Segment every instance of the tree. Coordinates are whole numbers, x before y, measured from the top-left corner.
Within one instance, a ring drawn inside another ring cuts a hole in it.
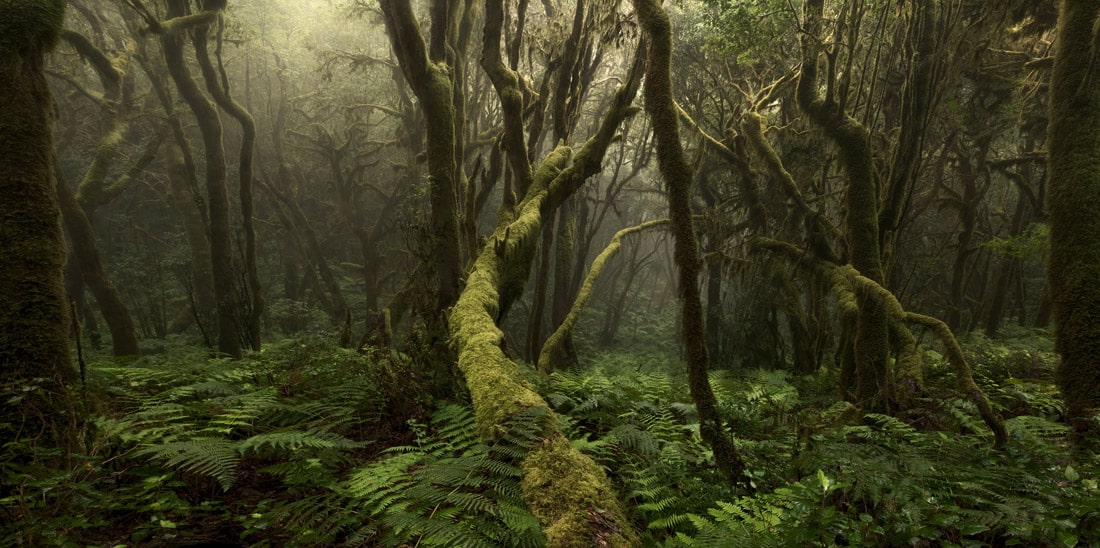
[[[0,204],[0,381],[4,386],[43,378],[40,392],[24,401],[24,432],[43,433],[49,441],[66,448],[72,408],[65,385],[76,378],[70,359],[68,311],[61,275],[65,252],[54,181],[51,121],[52,99],[44,75],[44,55],[57,45],[65,12],[65,1],[4,0],[0,2],[0,159],[0,194],[4,197]]]
[[[671,74],[672,37],[668,15],[654,0],[634,0],[634,6],[648,41],[648,54],[645,92],[646,108],[652,122],[659,170],[667,185],[670,217],[670,230],[675,241],[674,259],[679,271],[679,289],[682,311],[682,335],[687,366],[690,392],[699,414],[701,435],[712,449],[719,469],[733,481],[743,481],[744,464],[729,435],[717,407],[717,401],[708,377],[709,360],[706,342],[699,282],[701,263],[691,207],[692,171],[686,160],[678,132],[678,114],[672,97]]]
[[[1100,4],[1086,0],[1063,0],[1058,27],[1058,45],[1051,82],[1049,145],[1050,187],[1048,205],[1051,218],[1050,255],[1048,270],[1054,309],[1056,351],[1061,355],[1058,379],[1069,418],[1082,421],[1094,416],[1100,408],[1100,246],[1096,240],[1100,225],[1096,207],[1100,202],[1100,88],[1095,84],[1100,72],[1097,62],[1100,49],[1096,24],[1100,18]]]
[[[451,30],[449,22],[454,16],[451,12],[460,3],[447,0],[433,0],[430,43],[426,45],[409,0],[380,0],[388,35],[406,80],[420,101],[426,123],[427,157],[430,185],[432,255],[435,259],[436,291],[437,310],[445,310],[456,302],[461,284],[462,267],[460,258],[458,196],[459,187],[456,139],[461,135],[456,129],[456,122],[461,122],[461,117],[457,116],[454,101],[453,62],[448,64],[447,50],[454,51],[448,41]]]
[[[116,161],[126,131],[129,127],[132,102],[133,75],[128,70],[133,47],[131,42],[115,59],[110,58],[83,35],[67,29],[61,36],[96,70],[103,92],[99,95],[93,95],[101,116],[102,132],[93,157],[74,192],[58,174],[58,194],[64,222],[72,246],[70,258],[84,283],[94,296],[111,334],[113,351],[116,356],[137,355],[139,351],[138,341],[131,316],[114,284],[108,279],[94,234],[92,222],[96,209],[118,195],[135,177],[124,177],[109,186],[106,180],[111,165]],[[75,293],[83,293],[78,281],[69,281],[79,287],[69,290]],[[135,173],[140,173],[145,166],[141,164]],[[81,297],[75,294],[71,297],[79,301]]]
[[[241,350],[237,328],[232,251],[230,237],[230,211],[227,187],[227,172],[225,148],[222,139],[222,127],[216,107],[198,87],[191,75],[185,60],[183,35],[190,26],[206,26],[219,15],[217,11],[206,11],[190,16],[187,0],[167,0],[169,21],[157,24],[161,33],[161,39],[168,71],[181,95],[194,113],[201,132],[206,158],[206,181],[210,247],[218,336],[218,350],[226,355],[240,358]]]

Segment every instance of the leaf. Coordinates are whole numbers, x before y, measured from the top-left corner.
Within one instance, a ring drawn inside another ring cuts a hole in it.
[[[976,535],[983,532],[987,531],[989,529],[986,525],[978,523],[964,523],[959,528],[960,533],[964,535]]]
[[[817,469],[817,478],[824,492],[828,492],[832,484],[831,480],[827,477],[821,469]]]
[[[1079,473],[1071,465],[1067,465],[1064,472],[1064,475],[1066,479],[1072,482],[1076,482],[1080,477]]]

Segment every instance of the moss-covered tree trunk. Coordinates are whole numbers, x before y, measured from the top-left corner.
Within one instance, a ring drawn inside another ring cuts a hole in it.
[[[206,163],[206,185],[213,286],[216,304],[218,350],[224,354],[238,358],[242,356],[237,326],[237,315],[230,231],[230,207],[227,188],[227,171],[225,151],[222,139],[222,126],[215,106],[198,87],[191,75],[185,59],[183,37],[171,29],[169,20],[162,36],[162,42],[168,71],[181,95],[194,113],[202,136]],[[168,0],[168,17],[179,18],[187,16],[187,2],[183,0]],[[215,14],[211,12],[200,25],[208,24]]]
[[[686,160],[678,130],[678,113],[672,96],[671,75],[672,42],[670,21],[667,14],[655,0],[634,0],[633,4],[648,41],[648,53],[645,92],[646,109],[652,122],[659,170],[667,185],[670,219],[670,231],[675,239],[674,259],[679,271],[679,290],[682,309],[682,335],[687,366],[690,392],[699,413],[701,435],[712,449],[718,468],[732,480],[743,481],[744,465],[718,412],[716,399],[708,378],[709,359],[705,340],[704,313],[699,290],[699,275],[701,271],[701,260],[692,217],[692,170]]]
[[[388,35],[406,80],[419,100],[426,124],[426,149],[429,177],[429,187],[431,251],[437,283],[436,311],[447,310],[457,299],[463,274],[462,270],[459,231],[457,164],[455,150],[455,113],[451,75],[446,61],[447,39],[450,19],[447,0],[433,0],[430,46],[424,40],[409,0],[379,0]]]
[[[1058,27],[1057,50],[1051,84],[1049,139],[1050,182],[1048,204],[1051,220],[1051,247],[1048,271],[1052,298],[1056,348],[1061,357],[1058,380],[1070,419],[1083,421],[1100,411],[1100,234],[1100,77],[1100,46],[1097,42],[1097,24],[1100,17],[1100,3],[1093,0],[1063,0]]]
[[[597,132],[575,155],[565,146],[550,154],[533,174],[532,184],[513,214],[504,215],[478,256],[458,301],[451,312],[449,323],[451,338],[458,352],[458,365],[469,388],[481,435],[492,438],[515,414],[549,406],[528,384],[517,367],[502,351],[503,335],[497,324],[507,306],[521,295],[530,272],[543,223],[590,177],[599,171],[601,162],[621,122],[636,110],[631,105],[640,81],[641,65],[637,63],[615,96]],[[543,525],[551,546],[627,546],[637,541],[622,511],[607,476],[592,460],[573,448],[552,417],[547,417],[541,440],[519,463],[524,476],[521,484],[527,504]]]
[[[137,58],[166,117],[171,139],[164,144],[163,150],[165,169],[172,201],[180,215],[191,255],[189,299],[190,320],[194,320],[207,346],[213,346],[210,335],[215,332],[216,318],[215,314],[216,300],[213,289],[212,274],[213,270],[205,203],[199,189],[196,164],[179,112],[175,107],[163,59],[148,54],[143,43],[139,43],[141,53]],[[185,329],[189,321],[187,317],[182,317],[172,331],[177,332]]]
[[[111,333],[113,354],[117,356],[135,356],[140,353],[138,342],[131,317],[123,302],[117,288],[108,280],[90,221],[67,185],[64,181],[58,180],[56,185],[60,208],[66,229],[73,247],[71,253],[80,266],[81,276],[100,306],[100,310]]]
[[[885,283],[878,222],[879,198],[873,163],[870,132],[841,108],[831,90],[824,99],[818,95],[818,58],[821,51],[821,23],[824,7],[824,0],[809,0],[804,4],[807,34],[802,39],[802,61],[797,88],[797,97],[800,107],[837,147],[847,176],[845,232],[849,263],[863,275],[881,285]],[[886,312],[881,301],[860,293],[855,296],[858,309],[853,344],[856,385],[855,397],[863,408],[870,411],[887,411],[893,398],[893,382],[889,364],[891,352]]]
[[[245,319],[244,332],[253,351],[261,349],[261,325],[265,304],[257,268],[256,245],[256,232],[254,227],[253,200],[253,161],[256,136],[255,123],[250,113],[231,96],[228,80],[223,69],[216,71],[209,54],[207,45],[208,31],[204,25],[195,30],[194,43],[197,57],[207,89],[219,107],[236,120],[241,127],[242,135],[239,153],[238,176],[239,186],[238,190],[241,212],[241,220],[244,237],[244,263],[249,309],[246,314],[241,314]],[[217,50],[218,68],[221,69],[221,33],[219,30]]]
[[[130,313],[114,285],[107,279],[99,249],[95,239],[91,221],[97,208],[109,202],[124,186],[117,183],[108,187],[106,180],[111,167],[117,160],[129,122],[133,81],[128,69],[132,48],[127,47],[113,60],[81,34],[66,30],[62,36],[96,71],[103,89],[102,97],[98,100],[101,132],[95,154],[79,182],[74,195],[65,182],[59,181],[60,204],[64,222],[72,244],[72,255],[87,286],[91,291],[111,333],[113,353],[117,356],[135,355],[139,353],[138,340]]]
[[[64,17],[65,1],[0,0],[0,371],[0,389],[38,382],[40,390],[21,392],[25,396],[18,410],[9,410],[6,402],[2,409],[12,423],[21,423],[20,434],[67,448],[70,439],[72,408],[65,385],[75,378],[69,351],[69,316],[61,275],[65,252],[52,169],[54,161],[51,122],[53,107],[44,72],[44,55],[56,45]],[[9,442],[14,432],[0,433]],[[19,420],[9,414],[18,412]]]

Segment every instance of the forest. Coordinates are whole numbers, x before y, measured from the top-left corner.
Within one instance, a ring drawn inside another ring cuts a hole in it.
[[[0,546],[760,547],[775,546],[1086,547],[1100,540],[1100,1],[1074,0],[0,0]]]

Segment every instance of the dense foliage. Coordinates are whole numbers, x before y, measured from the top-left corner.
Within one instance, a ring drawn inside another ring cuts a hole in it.
[[[1100,3],[1090,0],[951,0],[895,2],[860,0],[0,0],[0,290],[0,546],[254,546],[1100,546],[1100,366],[1100,246],[1096,245],[1100,152]]]
[[[5,545],[63,545],[184,544],[219,541],[255,545],[309,545],[538,546],[545,543],[537,522],[525,508],[513,459],[531,446],[538,416],[519,416],[499,438],[487,444],[476,435],[472,414],[463,404],[432,403],[415,381],[417,365],[401,354],[359,353],[335,347],[319,336],[283,341],[242,361],[211,360],[175,339],[130,363],[99,356],[89,362],[87,392],[96,411],[84,426],[85,446],[70,468],[51,468],[51,453],[42,449],[29,460],[21,458],[30,432],[6,441],[3,450]],[[573,443],[607,469],[646,545],[678,546],[993,545],[1072,546],[1100,541],[1099,463],[1091,453],[1072,448],[1050,376],[1052,356],[1046,334],[1021,332],[1018,339],[995,341],[976,338],[966,344],[982,384],[1007,419],[1012,440],[1002,452],[991,449],[987,431],[968,402],[951,395],[951,369],[942,364],[931,367],[929,397],[904,417],[859,413],[847,403],[834,403],[831,371],[800,377],[776,370],[719,371],[712,376],[724,415],[734,426],[752,478],[752,492],[730,486],[713,467],[675,358],[657,348],[604,353],[581,369],[559,372],[537,383]],[[35,386],[7,386],[3,397],[11,404]],[[5,431],[15,426],[6,414]]]

